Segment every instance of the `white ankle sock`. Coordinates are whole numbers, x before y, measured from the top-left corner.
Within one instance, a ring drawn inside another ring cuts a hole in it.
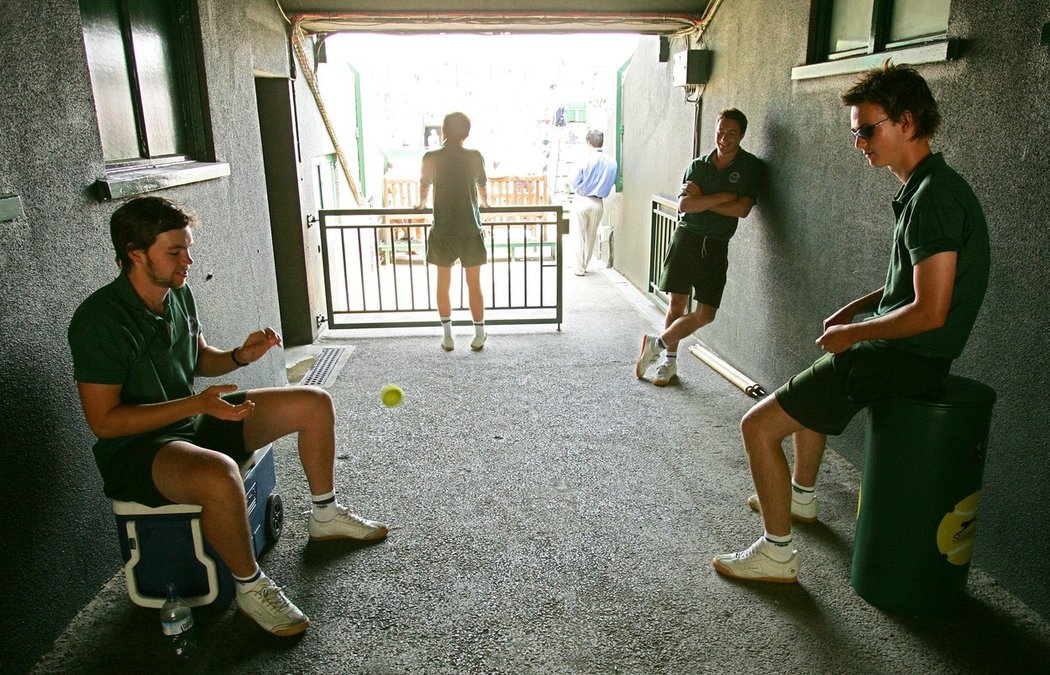
[[[675,352],[665,351],[664,356],[668,359],[676,359],[677,353]]]
[[[245,578],[237,577],[236,575],[232,575],[236,583],[238,593],[243,593],[248,592],[255,588],[262,580],[266,578],[257,564],[256,563],[255,571],[253,574]]]
[[[802,504],[809,504],[815,497],[815,486],[808,487],[799,485],[793,478],[791,482],[792,490],[792,500],[797,503]]]
[[[440,319],[445,338],[452,338],[452,330],[451,317],[440,317]]]
[[[327,522],[333,518],[338,511],[334,508],[337,503],[334,491],[321,495],[312,495],[312,517],[319,522]]]
[[[791,546],[792,536],[789,534],[785,536],[772,535],[766,531],[763,536],[762,548],[767,555],[778,562],[785,562],[791,558],[793,551]]]
[[[484,321],[479,322],[474,322],[475,337],[484,338],[486,334]]]

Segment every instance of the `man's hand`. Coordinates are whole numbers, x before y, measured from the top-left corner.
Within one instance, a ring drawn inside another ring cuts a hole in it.
[[[236,351],[236,358],[243,363],[252,363],[263,357],[272,347],[281,345],[282,341],[280,335],[273,329],[269,327],[262,330],[251,333],[240,347]]]
[[[825,323],[826,327],[824,333],[816,340],[816,344],[826,351],[837,354],[846,351],[857,342],[851,336],[851,332],[849,325],[835,324],[828,325],[829,318]]]
[[[236,391],[238,386],[231,384],[211,385],[196,396],[204,414],[223,420],[232,421],[238,421],[246,418],[253,411],[255,406],[254,402],[247,400],[237,406],[223,400],[220,396]]]
[[[700,196],[703,194],[701,189],[695,182],[689,181],[684,183],[683,182],[679,197],[689,197]]]

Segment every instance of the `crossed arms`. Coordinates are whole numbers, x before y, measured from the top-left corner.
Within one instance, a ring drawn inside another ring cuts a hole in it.
[[[684,182],[679,196],[678,211],[685,213],[697,213],[709,210],[722,215],[741,218],[747,216],[754,205],[754,201],[751,197],[741,196],[735,193],[725,192],[705,195],[697,184],[691,181]]]

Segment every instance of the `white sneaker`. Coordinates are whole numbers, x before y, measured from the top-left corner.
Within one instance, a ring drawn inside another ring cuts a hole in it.
[[[635,370],[636,378],[642,379],[648,369],[656,360],[659,357],[661,350],[657,344],[658,336],[650,335],[643,335],[641,349],[636,361]]]
[[[389,526],[383,523],[366,519],[350,512],[347,507],[340,505],[335,505],[336,515],[330,520],[323,522],[317,520],[311,512],[308,528],[311,541],[325,541],[341,539],[346,539],[358,541],[377,541],[386,537],[389,531]]]
[[[797,582],[798,562],[797,551],[792,550],[790,558],[784,562],[776,561],[765,552],[765,537],[761,537],[745,551],[714,556],[712,563],[717,572],[726,576],[747,580],[781,583],[793,583]]]
[[[677,359],[664,359],[657,367],[655,375],[652,379],[652,383],[657,386],[665,386],[677,379]]]
[[[309,620],[285,595],[282,589],[266,576],[250,591],[236,593],[236,601],[239,609],[265,630],[277,636],[289,636],[298,634],[306,630],[309,625]]]
[[[449,336],[447,337],[443,337],[441,343],[441,347],[446,351],[453,351],[455,347],[455,342],[453,337]]]
[[[482,350],[485,344],[487,338],[487,334],[482,336],[475,336],[470,343],[470,347],[472,351],[478,351]]]
[[[802,523],[810,523],[815,522],[818,518],[818,505],[817,498],[814,496],[809,503],[804,504],[795,500],[793,491],[791,503],[791,520]],[[758,494],[753,494],[747,498],[746,502],[749,507],[756,512],[761,513],[761,507]]]

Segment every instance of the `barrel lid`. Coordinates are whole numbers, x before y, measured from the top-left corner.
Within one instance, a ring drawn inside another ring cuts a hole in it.
[[[953,408],[987,406],[994,404],[997,396],[994,389],[978,381],[964,377],[949,374],[940,390],[924,395],[907,397],[907,400],[934,407],[949,407]]]

